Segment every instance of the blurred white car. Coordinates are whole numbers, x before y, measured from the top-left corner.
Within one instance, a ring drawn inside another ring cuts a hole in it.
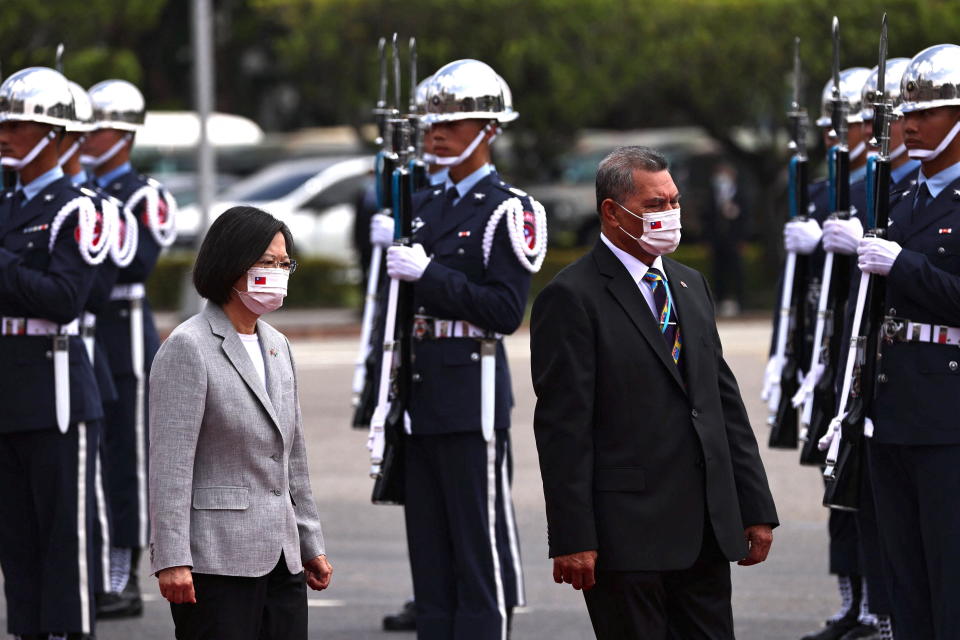
[[[210,222],[226,210],[237,205],[251,205],[267,211],[288,225],[293,235],[298,254],[322,257],[349,264],[355,259],[352,243],[352,231],[357,205],[373,171],[373,156],[340,157],[316,157],[284,161],[271,165],[247,178],[235,183],[218,195],[210,213]],[[199,209],[194,205],[181,209],[177,218],[178,242],[181,246],[195,244],[201,223]]]

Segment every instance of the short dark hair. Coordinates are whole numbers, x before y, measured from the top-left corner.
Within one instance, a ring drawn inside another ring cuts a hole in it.
[[[599,164],[596,176],[596,201],[597,213],[601,214],[601,203],[608,198],[621,203],[633,190],[633,173],[636,169],[651,172],[658,172],[668,169],[668,161],[662,154],[652,148],[640,146],[623,146],[616,149],[605,157]]]
[[[260,259],[278,232],[283,234],[288,254],[292,255],[294,250],[292,235],[286,224],[260,209],[250,206],[235,206],[224,212],[212,223],[203,240],[196,259],[193,271],[193,284],[201,296],[219,305],[225,304],[230,298],[231,290],[235,282]]]

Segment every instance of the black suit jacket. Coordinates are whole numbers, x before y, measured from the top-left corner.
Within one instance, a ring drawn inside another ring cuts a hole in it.
[[[546,501],[550,557],[598,549],[598,567],[610,570],[676,570],[691,567],[700,552],[707,512],[724,556],[735,561],[746,556],[745,526],[779,523],[758,450],[735,379],[722,356],[711,295],[702,274],[670,259],[662,260],[678,312],[683,342],[681,358],[685,377],[674,363],[644,297],[620,260],[600,241],[591,252],[559,273],[539,295],[533,307],[531,339],[533,382],[537,397],[534,425]]]

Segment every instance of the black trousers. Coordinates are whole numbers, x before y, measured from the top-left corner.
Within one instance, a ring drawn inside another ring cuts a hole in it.
[[[871,442],[867,447],[881,543],[885,559],[891,569],[888,575],[891,605],[897,637],[904,640],[960,640],[960,561],[960,510],[957,505],[957,489],[960,485],[960,445],[907,446]]]
[[[691,568],[674,571],[598,571],[596,587],[583,593],[597,640],[725,640],[734,638],[729,561],[722,555],[709,524],[706,529],[700,555]]]
[[[307,613],[305,573],[290,574],[282,552],[278,563],[270,573],[259,577],[239,577],[197,573],[192,574],[197,604],[170,604],[175,627],[176,640],[307,640]]]
[[[508,430],[497,430],[494,441],[487,443],[479,432],[410,436],[406,443],[406,494],[405,517],[417,615],[418,640],[501,640],[505,638],[510,609],[524,604],[522,569],[510,491],[510,443]]]
[[[47,430],[0,434],[0,564],[5,582],[8,633],[16,635],[55,633],[91,633],[94,625],[93,581],[94,559],[91,548],[93,502],[92,491],[99,435],[99,421],[71,424],[66,434],[61,434],[55,427]]]
[[[118,396],[118,401],[105,406],[103,450],[103,473],[107,498],[112,519],[111,546],[136,549],[145,547],[148,539],[147,470],[148,443],[147,408],[148,384],[144,379],[142,421],[137,422],[137,379],[132,375],[121,375],[114,378]]]

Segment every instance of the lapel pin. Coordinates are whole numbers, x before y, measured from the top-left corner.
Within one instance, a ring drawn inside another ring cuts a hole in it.
[[[687,288],[688,285],[682,280],[680,280],[680,283],[681,287],[686,288]]]
[[[270,347],[269,352],[272,357],[277,357],[278,355],[278,353],[276,349],[275,348],[271,348]]]

